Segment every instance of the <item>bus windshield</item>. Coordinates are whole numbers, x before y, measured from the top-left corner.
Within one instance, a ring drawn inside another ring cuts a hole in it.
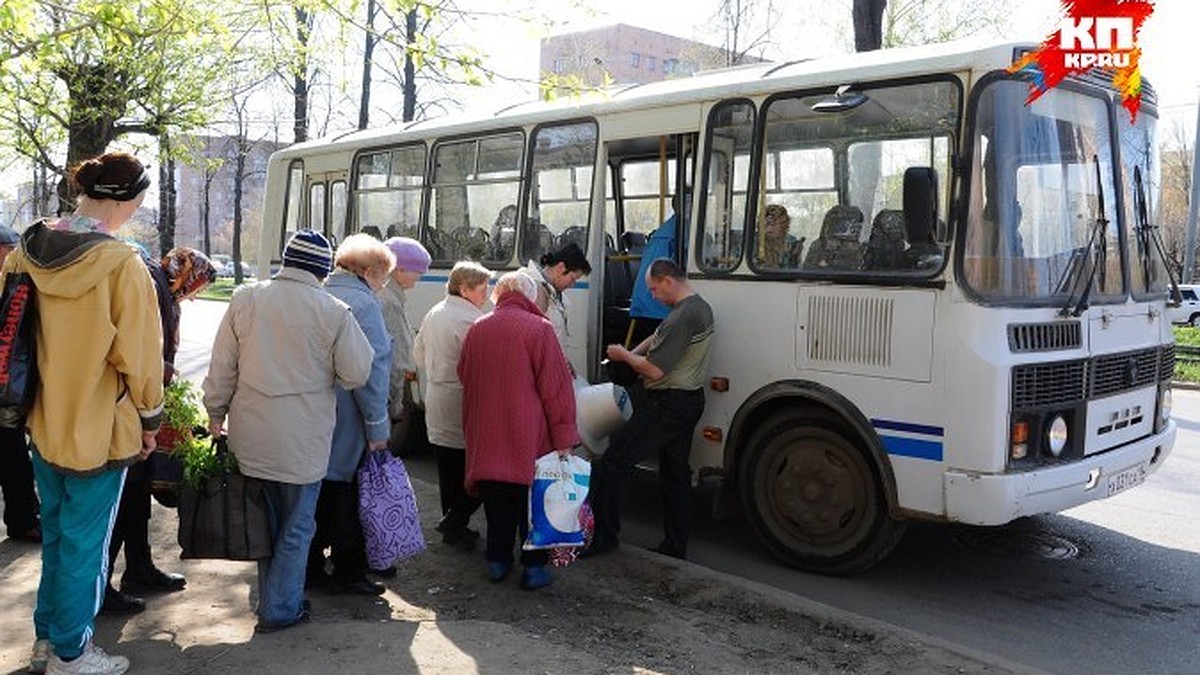
[[[1126,220],[1118,209],[1109,100],[1103,94],[1054,88],[1026,106],[1028,83],[1012,80],[997,80],[986,86],[979,96],[974,129],[969,208],[964,248],[963,273],[966,286],[984,301],[995,304],[1062,304],[1087,285],[1091,303],[1120,302],[1126,293],[1123,275],[1124,260],[1120,224]]]

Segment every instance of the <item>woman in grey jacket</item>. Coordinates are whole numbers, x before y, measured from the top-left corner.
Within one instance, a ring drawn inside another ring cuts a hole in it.
[[[258,562],[258,632],[278,631],[309,619],[309,609],[303,593],[307,558],[315,527],[314,514],[322,479],[327,473],[336,416],[335,387],[352,388],[363,385],[372,371],[372,348],[346,304],[330,296],[320,285],[332,266],[330,244],[320,233],[306,230],[295,234],[284,249],[281,271],[270,281],[240,287],[232,297],[214,342],[208,375],[203,383],[204,399],[214,437],[223,433],[228,416],[230,450],[236,457],[241,473],[264,481],[274,537],[272,557]]]
[[[317,507],[317,532],[310,548],[307,577],[308,587],[325,587],[330,591],[349,594],[378,595],[385,591],[382,585],[368,580],[365,548],[358,510],[356,472],[365,451],[386,451],[390,432],[388,408],[389,381],[392,353],[392,339],[386,329],[380,304],[375,294],[386,283],[395,264],[395,256],[382,242],[362,233],[348,236],[339,247],[335,259],[336,268],[324,285],[331,295],[347,304],[374,350],[370,374],[365,384],[357,388],[337,390],[337,416],[328,468]],[[331,548],[332,574],[326,574],[325,547]]]

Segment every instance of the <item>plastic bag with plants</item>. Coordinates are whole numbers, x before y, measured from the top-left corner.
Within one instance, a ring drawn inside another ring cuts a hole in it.
[[[218,453],[208,433],[208,419],[200,403],[200,396],[196,387],[186,379],[177,378],[165,389],[164,420],[156,438],[159,451],[178,462],[179,480],[189,487],[198,487],[207,478],[219,476],[236,471],[236,461],[231,453],[226,452]]]

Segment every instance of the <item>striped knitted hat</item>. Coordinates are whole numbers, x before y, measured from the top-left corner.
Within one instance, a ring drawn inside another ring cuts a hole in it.
[[[312,274],[319,280],[323,280],[331,271],[333,264],[333,251],[329,242],[321,233],[310,230],[302,230],[293,235],[287,243],[284,249],[282,261],[283,266],[305,270]]]

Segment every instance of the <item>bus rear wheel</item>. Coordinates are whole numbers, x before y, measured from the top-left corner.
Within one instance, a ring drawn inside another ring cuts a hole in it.
[[[770,551],[789,565],[820,574],[841,575],[863,571],[883,559],[894,547],[904,532],[905,522],[890,518],[878,468],[849,431],[833,421],[818,416],[790,413],[770,418],[751,439],[740,468],[739,483],[744,509],[755,531]]]

